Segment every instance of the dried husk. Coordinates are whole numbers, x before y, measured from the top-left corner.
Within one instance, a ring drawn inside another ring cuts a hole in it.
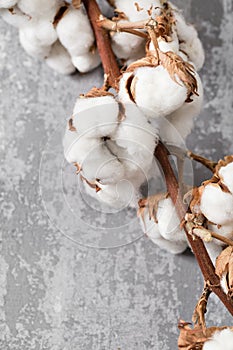
[[[193,329],[189,326],[191,324],[183,321],[180,321],[178,327],[180,330],[180,335],[178,341],[178,349],[181,350],[202,350],[203,348],[204,343],[210,339],[213,334],[217,331],[221,331],[227,328],[233,329],[232,328],[224,326],[225,327],[213,327],[207,328],[203,331],[202,327],[198,326]]]
[[[140,199],[138,203],[139,207],[138,212],[138,216],[140,216],[144,222],[144,220],[145,210],[148,209],[149,217],[150,220],[154,220],[157,224],[158,220],[157,219],[157,214],[159,202],[161,200],[168,198],[168,193],[161,193],[142,199]]]
[[[60,7],[56,13],[54,17],[53,24],[54,28],[56,28],[61,19],[64,17],[69,10],[69,3],[65,2],[60,6]]]
[[[216,261],[216,267],[215,271],[221,280],[223,276],[225,279],[226,277],[226,282],[228,290],[228,297],[232,299],[233,299],[233,247],[229,246],[221,252]]]

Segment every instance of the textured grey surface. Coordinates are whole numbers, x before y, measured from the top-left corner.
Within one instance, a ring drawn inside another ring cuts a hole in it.
[[[0,308],[0,350],[7,350],[105,350],[176,349],[177,325],[179,317],[190,321],[193,308],[202,287],[202,279],[193,256],[188,252],[180,256],[173,256],[159,249],[144,237],[140,238],[141,232],[138,223],[132,219],[132,213],[127,213],[126,218],[125,232],[119,229],[122,244],[129,243],[125,237],[129,224],[132,243],[117,248],[101,249],[82,246],[76,242],[85,243],[89,236],[82,229],[94,219],[94,227],[109,225],[112,217],[105,213],[97,216],[95,209],[86,210],[85,203],[79,206],[86,214],[80,227],[76,227],[75,237],[65,237],[56,226],[62,223],[62,232],[71,230],[68,214],[63,214],[63,204],[58,188],[61,164],[57,154],[61,132],[65,124],[65,119],[70,115],[76,96],[92,87],[101,84],[102,74],[100,68],[85,76],[79,75],[64,77],[53,72],[46,65],[27,56],[19,44],[16,30],[0,21],[0,101],[1,203]],[[233,117],[232,113],[233,65],[233,51],[232,0],[180,0],[174,2],[180,5],[199,30],[206,50],[206,64],[201,73],[205,88],[205,106],[193,132],[188,141],[189,145],[198,152],[214,158],[233,151]],[[209,325],[230,323],[230,319],[218,300],[213,297],[208,317]],[[103,233],[108,246],[113,246],[115,237],[108,228]],[[102,246],[91,229],[89,245]],[[203,168],[196,167],[196,181],[203,179]],[[49,207],[46,212],[40,193]],[[68,168],[65,178],[71,179]]]

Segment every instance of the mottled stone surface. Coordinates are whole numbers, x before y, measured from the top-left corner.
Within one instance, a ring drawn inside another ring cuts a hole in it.
[[[15,29],[0,21],[0,103],[1,201],[0,310],[0,350],[111,350],[176,349],[177,323],[179,317],[190,321],[193,308],[202,288],[202,281],[197,264],[189,252],[179,256],[173,256],[159,249],[143,236],[132,211],[115,216],[108,212],[99,213],[96,208],[81,200],[71,203],[73,211],[65,210],[67,193],[77,185],[70,170],[62,161],[60,141],[66,118],[70,115],[76,96],[92,87],[101,84],[102,72],[98,69],[88,75],[60,76],[49,69],[44,63],[31,58],[21,49]],[[232,113],[233,65],[233,51],[232,0],[181,0],[173,1],[183,7],[187,15],[196,25],[203,40],[206,51],[206,64],[201,73],[205,88],[205,106],[187,143],[196,151],[210,157],[217,158],[233,151],[233,117]],[[212,297],[208,319],[209,325],[230,323],[230,318],[217,299]],[[195,177],[197,182],[209,174],[200,167],[196,167]],[[77,209],[81,214],[78,218],[72,214]],[[119,237],[110,229],[116,226]]]

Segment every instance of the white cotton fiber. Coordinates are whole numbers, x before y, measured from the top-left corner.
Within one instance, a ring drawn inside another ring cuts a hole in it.
[[[221,179],[221,180],[228,188],[233,195],[233,162],[230,163],[225,166],[222,166],[219,171],[219,175]]]
[[[72,63],[71,58],[69,54],[65,48],[61,45],[59,41],[57,41],[52,47],[50,51],[49,55],[46,59],[46,62],[48,66],[56,71],[61,74],[67,75],[75,72],[76,69]]]
[[[233,331],[229,329],[223,329],[225,330],[215,332],[211,339],[204,343],[203,350],[232,350],[233,348]]]
[[[97,50],[94,53],[90,52],[80,56],[74,56],[72,57],[72,61],[73,65],[77,68],[79,72],[84,73],[88,72],[97,67],[100,63],[100,57]]]

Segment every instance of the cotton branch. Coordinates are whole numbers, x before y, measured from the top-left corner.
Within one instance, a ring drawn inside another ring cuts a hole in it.
[[[120,75],[119,69],[114,55],[111,46],[109,37],[105,29],[101,28],[99,21],[102,18],[101,13],[95,0],[83,0],[84,4],[95,34],[97,46],[101,57],[105,74],[108,76],[108,82],[110,86],[117,88],[116,82]],[[220,282],[219,277],[215,274],[215,270],[211,260],[201,239],[198,237],[193,238],[185,228],[187,238],[199,265],[205,280],[208,284],[209,288],[217,295],[232,315],[233,315],[233,305],[227,298],[220,286]],[[155,150],[155,156],[160,164],[166,180],[167,189],[174,204],[181,221],[184,219],[186,212],[180,193],[178,182],[176,178],[168,158],[169,154],[165,146],[160,142]],[[129,24],[127,29],[136,29],[133,28]],[[141,23],[142,26],[145,27],[145,23]],[[114,30],[113,26],[110,30]],[[108,20],[106,23],[109,24]]]

